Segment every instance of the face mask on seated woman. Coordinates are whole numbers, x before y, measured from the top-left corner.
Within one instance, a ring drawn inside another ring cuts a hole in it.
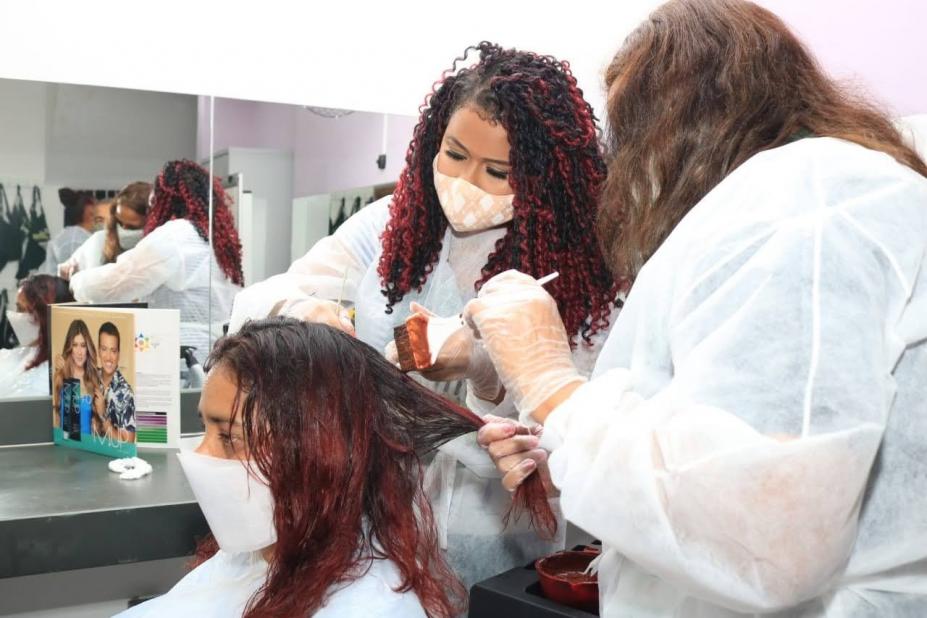
[[[353,616],[359,606],[375,610],[378,616],[456,616],[464,609],[466,594],[440,552],[430,506],[422,492],[422,456],[447,441],[474,430],[478,420],[408,379],[372,348],[350,336],[324,325],[277,318],[247,323],[239,333],[218,341],[207,365],[209,372],[199,406],[206,434],[196,451],[179,454],[184,471],[214,535],[197,549],[201,564],[165,595],[126,611],[123,616],[158,616],[181,610],[188,616]]]

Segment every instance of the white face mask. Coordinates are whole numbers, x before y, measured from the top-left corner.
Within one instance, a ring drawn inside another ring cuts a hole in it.
[[[119,243],[123,250],[128,250],[134,248],[142,238],[143,234],[143,229],[138,229],[132,230],[124,228],[122,225],[117,223],[116,230]]]
[[[9,322],[21,346],[30,346],[36,343],[39,338],[39,327],[32,314],[28,313],[17,312],[12,310],[7,310],[6,315]]]
[[[248,462],[216,458],[189,451],[180,451],[177,455],[194,494],[216,540],[221,549],[230,553],[252,552],[269,546],[276,542],[276,532],[273,520],[274,501],[270,489],[265,480],[251,475],[259,473],[255,468],[250,475],[246,466]]]
[[[492,195],[461,178],[450,177],[439,172],[437,166],[437,155],[433,162],[434,183],[440,204],[452,228],[458,232],[474,232],[496,227],[512,220],[514,212],[513,207],[514,194],[500,195]]]

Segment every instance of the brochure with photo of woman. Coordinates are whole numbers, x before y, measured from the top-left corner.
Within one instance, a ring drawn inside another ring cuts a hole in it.
[[[176,445],[179,435],[179,379],[176,359],[179,348],[179,313],[174,310],[123,309],[57,305],[50,309],[53,443],[113,457],[134,457],[139,447]]]

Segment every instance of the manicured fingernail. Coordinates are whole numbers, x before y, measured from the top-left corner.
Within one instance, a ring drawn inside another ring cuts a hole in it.
[[[527,459],[520,463],[520,467],[526,470],[533,470],[536,466],[536,462],[532,459]]]

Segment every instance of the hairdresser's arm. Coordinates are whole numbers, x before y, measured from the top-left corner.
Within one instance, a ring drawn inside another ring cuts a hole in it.
[[[286,272],[250,286],[236,296],[233,306],[229,331],[235,333],[248,319],[258,319],[276,315],[285,315],[311,321],[328,323],[334,327],[349,330],[350,326],[343,323],[345,314],[338,305],[337,300],[356,302],[358,286],[380,251],[380,236],[385,228],[389,215],[388,209],[390,197],[386,197],[372,204],[350,218],[333,234],[318,241],[306,255],[294,262]]]
[[[131,302],[147,298],[158,288],[173,281],[178,283],[183,274],[184,261],[178,244],[173,237],[171,222],[153,231],[139,242],[136,247],[121,254],[116,262],[74,273],[70,280],[70,287],[76,300],[82,302]]]

